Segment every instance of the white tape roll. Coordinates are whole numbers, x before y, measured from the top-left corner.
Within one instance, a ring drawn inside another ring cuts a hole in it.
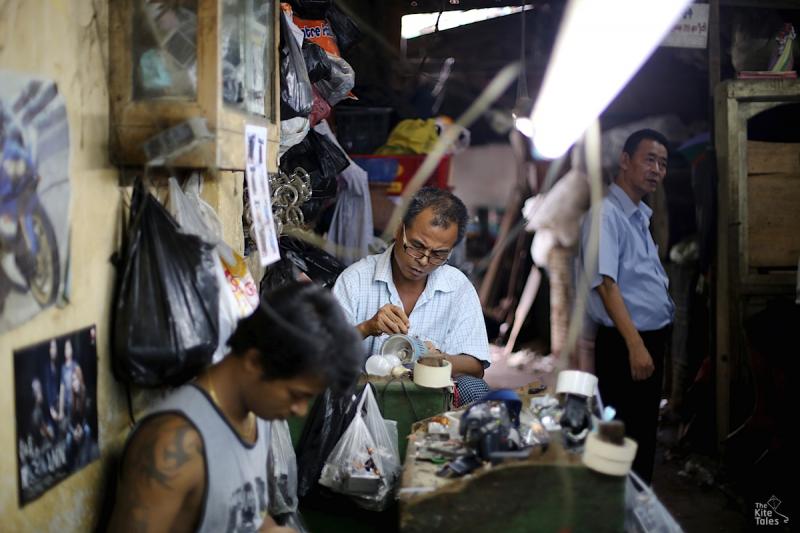
[[[590,373],[574,370],[564,370],[559,373],[557,382],[556,391],[557,394],[564,393],[574,394],[589,397],[594,396],[598,381],[597,377]]]
[[[415,362],[413,374],[414,374],[413,380],[416,385],[432,388],[441,388],[450,386],[452,369],[451,363],[447,360],[443,360],[445,366],[436,367],[420,364],[419,362]]]
[[[601,440],[596,432],[591,432],[586,440],[584,452],[582,459],[583,463],[588,467],[594,470],[608,475],[623,476],[628,473],[635,457],[638,446],[634,440],[626,437],[624,440],[624,445],[618,445],[607,442]]]

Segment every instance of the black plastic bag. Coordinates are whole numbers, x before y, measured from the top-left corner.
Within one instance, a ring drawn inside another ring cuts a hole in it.
[[[332,0],[289,0],[293,13],[297,16],[303,19],[312,19],[310,20],[324,19],[328,11],[332,4]]]
[[[339,276],[346,266],[333,255],[318,247],[306,241],[293,237],[283,236],[280,243],[281,253],[310,278],[314,282],[325,287],[332,287]]]
[[[284,253],[281,249],[281,259],[276,262],[271,264],[266,267],[265,272],[260,284],[260,291],[263,300],[263,295],[275,289],[285,286],[294,282],[298,279],[299,269],[295,266],[293,262],[284,256]]]
[[[287,120],[298,116],[307,117],[311,111],[313,100],[312,84],[309,79],[302,51],[292,32],[290,25],[287,20],[288,15],[281,13],[280,18],[281,36],[280,51],[281,120]]]
[[[296,447],[298,470],[298,481],[297,494],[301,499],[308,495],[315,489],[326,459],[353,418],[358,403],[355,394],[357,387],[353,386],[350,390],[339,394],[332,393],[329,388],[316,399],[307,416],[300,439]]]
[[[349,161],[342,150],[326,138],[312,129],[302,141],[288,150],[281,159],[280,168],[284,173],[289,174],[296,168],[301,167],[309,174],[312,193],[311,198],[301,206],[305,220],[309,222],[315,220],[322,210],[327,200],[331,199],[336,197],[338,189],[337,175],[349,165]]]
[[[342,54],[346,52],[359,42],[363,38],[363,34],[353,20],[349,17],[333,2],[327,13],[327,19],[336,38],[339,49]]]
[[[289,175],[295,168],[300,167],[307,171],[311,177],[312,197],[320,198],[323,191],[330,192],[330,186],[327,181],[335,179],[350,163],[346,155],[340,148],[325,137],[312,129],[302,141],[288,150],[281,159],[280,168]],[[336,195],[336,187],[334,186],[332,195]]]
[[[321,80],[328,80],[331,76],[331,63],[326,52],[318,45],[309,41],[304,41],[302,49],[304,58],[310,82],[313,84]]]
[[[271,290],[287,284],[296,280],[298,273],[302,272],[314,282],[324,287],[332,287],[339,275],[347,267],[334,256],[318,247],[299,238],[288,236],[282,236],[279,240],[279,247],[281,260],[268,266],[262,279],[260,289],[262,296]]]
[[[161,204],[137,181],[134,187],[129,226],[122,246],[113,316],[113,365],[116,377],[123,382],[144,387],[178,385],[193,377],[210,362],[218,343],[219,288],[214,269],[214,247],[196,236],[181,233],[176,222]]]

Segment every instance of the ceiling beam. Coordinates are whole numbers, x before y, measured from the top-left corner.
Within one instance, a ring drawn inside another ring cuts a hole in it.
[[[523,0],[389,0],[402,4],[401,10],[403,14],[426,13],[437,12],[441,10],[447,11],[458,10],[465,10],[498,7],[521,7],[523,4]],[[538,6],[546,4],[561,3],[567,0],[527,0],[526,5],[531,6]]]
[[[748,7],[770,9],[800,9],[800,0],[720,0],[720,5],[723,7]]]

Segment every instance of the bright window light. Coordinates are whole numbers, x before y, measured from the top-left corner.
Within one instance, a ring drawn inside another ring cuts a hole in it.
[[[524,9],[520,7],[500,7],[498,8],[486,8],[461,11],[444,11],[439,21],[439,30],[445,30],[477,22],[517,13]],[[434,32],[438,13],[423,13],[406,15],[401,18],[401,34],[404,39],[410,39]],[[534,6],[526,6],[525,10],[531,10]]]
[[[535,155],[547,158],[557,158],[564,154],[629,81],[666,35],[691,0],[569,0],[540,93],[531,114]]]

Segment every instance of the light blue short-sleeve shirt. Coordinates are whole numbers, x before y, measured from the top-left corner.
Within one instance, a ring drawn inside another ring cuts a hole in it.
[[[602,276],[607,276],[614,280],[620,289],[625,304],[637,331],[651,331],[665,327],[673,321],[674,305],[668,293],[668,278],[658,256],[658,249],[649,231],[649,227],[652,210],[643,201],[636,205],[618,185],[612,184],[607,195],[601,204],[601,217],[598,259],[590,285],[591,290],[587,310],[589,317],[597,324],[614,327],[614,323],[609,316],[596,289],[602,283]],[[589,239],[591,212],[585,216],[582,224],[581,251],[579,258],[579,270],[584,264],[584,253]]]
[[[430,273],[425,287],[409,317],[410,326],[408,334],[431,342],[442,352],[453,355],[464,354],[478,358],[487,368],[490,363],[487,334],[478,295],[467,277],[459,270],[448,265],[442,265]],[[357,325],[373,317],[380,308],[389,303],[404,308],[392,278],[392,245],[384,253],[366,257],[344,270],[334,285],[333,292],[352,324]],[[367,337],[363,342],[366,355],[378,353],[388,336],[383,335],[378,337]]]

